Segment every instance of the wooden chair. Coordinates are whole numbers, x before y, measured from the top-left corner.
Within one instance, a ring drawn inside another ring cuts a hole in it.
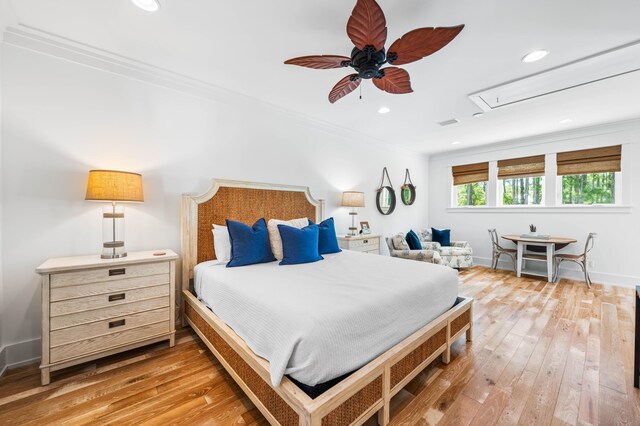
[[[591,288],[591,281],[588,270],[587,256],[593,247],[594,245],[594,240],[598,235],[595,233],[590,233],[586,240],[584,252],[580,254],[556,254],[554,257],[554,267],[555,282],[559,277],[559,270],[560,264],[564,261],[568,261],[576,263],[580,265],[584,272],[586,282],[589,288]]]
[[[517,269],[516,261],[517,255],[517,250],[515,249],[505,248],[500,246],[496,229],[489,229],[488,231],[490,235],[492,243],[492,264],[491,268],[494,270],[497,269],[498,264],[500,256],[504,254],[510,257],[513,263],[515,272]]]

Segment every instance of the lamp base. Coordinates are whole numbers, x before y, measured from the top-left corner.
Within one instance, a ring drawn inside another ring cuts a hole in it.
[[[357,228],[355,224],[355,219],[357,215],[357,211],[354,207],[349,213],[351,217],[352,221],[351,227],[349,227],[349,235],[346,237],[353,237],[357,236]]]
[[[127,256],[124,245],[124,241],[112,241],[108,242],[103,242],[103,250],[101,256],[102,259],[113,259],[122,258]]]
[[[120,253],[112,254],[114,253],[108,254],[101,254],[101,259],[113,259],[122,258],[127,256],[127,254],[125,251],[124,253]]]

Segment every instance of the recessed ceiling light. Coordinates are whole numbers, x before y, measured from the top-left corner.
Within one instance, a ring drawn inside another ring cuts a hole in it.
[[[477,118],[481,117],[485,114],[482,112],[478,112],[472,115],[474,116],[472,117]]]
[[[573,119],[569,118],[566,118],[562,120],[561,119],[560,124],[565,124],[573,122]]]
[[[160,4],[158,0],[132,0],[133,3],[140,8],[146,11],[153,12],[158,11],[160,7]]]
[[[450,144],[454,145],[458,145],[462,143],[459,141],[455,141]]]
[[[522,62],[529,63],[537,61],[542,59],[548,55],[549,51],[542,49],[538,50],[535,50],[527,54],[522,58]]]
[[[386,114],[390,112],[392,110],[388,107],[381,107],[378,109],[378,113],[382,114]]]

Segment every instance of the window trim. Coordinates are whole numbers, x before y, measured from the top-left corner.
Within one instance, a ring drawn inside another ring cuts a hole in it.
[[[633,206],[627,205],[611,205],[583,205],[543,206],[518,205],[514,206],[473,206],[451,207],[445,209],[449,212],[464,213],[478,212],[489,213],[530,213],[533,211],[541,213],[623,213],[633,213]]]
[[[631,201],[631,178],[629,165],[631,158],[630,145],[622,143],[622,171],[616,172],[616,195],[615,204],[575,205],[566,205],[562,203],[562,176],[557,175],[557,153],[555,152],[545,154],[545,169],[542,205],[502,205],[502,194],[498,174],[497,160],[489,161],[489,178],[487,182],[486,199],[486,205],[480,206],[457,206],[457,187],[453,184],[452,167],[449,167],[449,173],[450,203],[446,210],[450,212],[484,212],[488,213],[517,212],[568,213],[630,213],[634,210]]]
[[[621,206],[623,201],[622,196],[622,178],[623,180],[622,172],[615,172],[615,198],[614,203],[600,204],[564,204],[563,199],[563,176],[574,176],[572,175],[556,175],[556,181],[557,195],[556,200],[558,206],[600,206],[604,207],[609,206]],[[585,174],[591,174],[590,172]]]

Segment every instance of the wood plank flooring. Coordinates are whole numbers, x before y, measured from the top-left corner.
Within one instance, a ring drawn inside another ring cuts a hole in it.
[[[466,343],[463,337],[454,345],[449,366],[436,361],[393,399],[392,425],[429,425],[433,424],[472,425],[550,424],[555,425],[640,425],[640,392],[633,387],[634,292],[630,289],[596,285],[590,291],[583,282],[565,281],[550,283],[533,278],[515,278],[512,273],[478,267],[463,271],[461,294],[474,297],[474,342]],[[51,386],[40,387],[37,365],[25,366],[7,372],[0,379],[0,425],[83,424],[156,424],[265,425],[266,421],[206,348],[188,328],[179,332],[176,347],[170,349],[165,342],[53,373]],[[366,425],[377,424],[373,417]]]

